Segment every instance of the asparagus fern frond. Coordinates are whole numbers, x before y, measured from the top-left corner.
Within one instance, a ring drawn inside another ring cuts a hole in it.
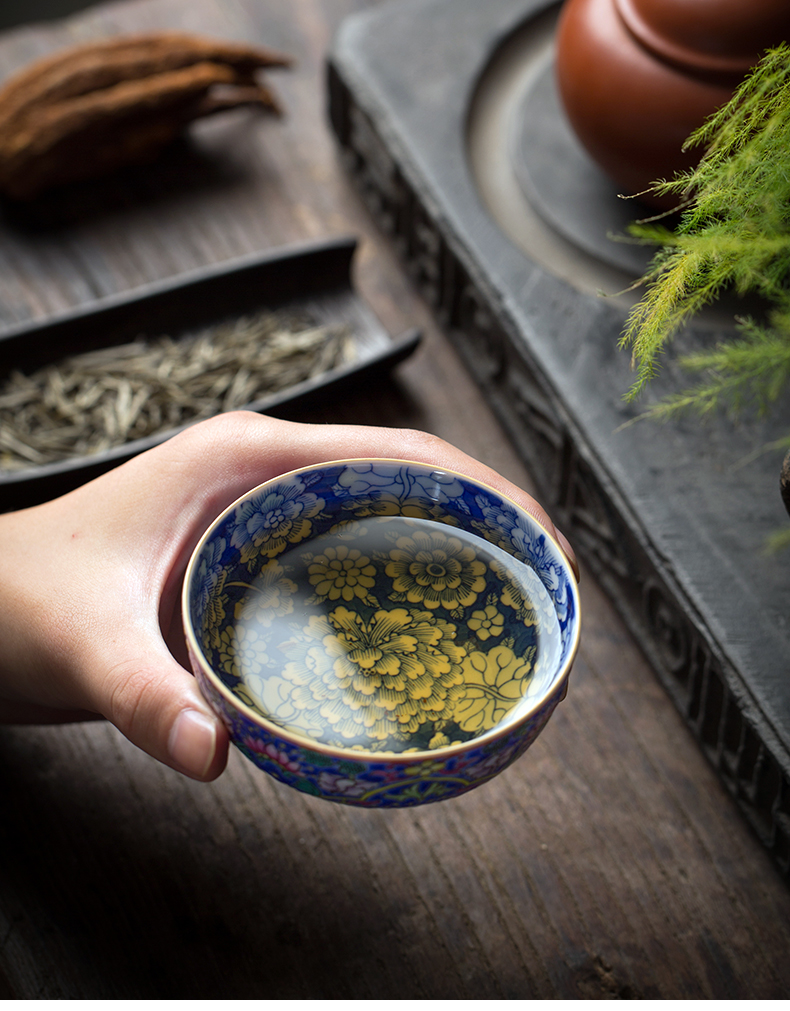
[[[750,388],[762,407],[778,394],[774,371],[786,383],[790,373],[785,363],[790,338],[790,61],[790,46],[783,44],[768,53],[736,91],[731,100],[690,137],[687,146],[706,145],[706,151],[696,168],[655,186],[654,192],[679,195],[689,200],[675,232],[650,224],[634,224],[629,231],[639,241],[660,246],[644,279],[648,286],[644,297],[629,314],[620,344],[630,348],[638,376],[627,397],[632,400],[656,374],[659,356],[673,335],[688,319],[728,289],[759,294],[778,307],[767,331],[748,320],[740,324],[743,339],[732,346],[720,345],[714,352],[685,361],[690,368],[712,369],[712,376],[690,397],[680,393],[674,402],[707,411],[723,398],[736,408],[747,401]],[[765,367],[771,355],[775,355],[775,367]]]

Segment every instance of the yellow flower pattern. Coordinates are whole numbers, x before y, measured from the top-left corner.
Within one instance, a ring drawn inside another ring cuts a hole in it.
[[[399,538],[394,549],[390,551],[390,560],[385,569],[387,575],[393,578],[393,589],[411,603],[419,603],[431,609],[441,608],[452,610],[473,604],[486,586],[486,564],[477,558],[475,549],[463,543],[458,537],[449,536],[441,531],[421,531],[410,537]]]
[[[485,609],[474,611],[468,620],[468,625],[481,641],[485,641],[493,637],[500,636],[504,630],[505,620],[503,613],[493,604],[489,604]]]
[[[340,544],[336,547],[327,547],[322,554],[314,556],[308,567],[308,576],[318,598],[334,601],[341,599],[348,602],[356,598],[364,600],[369,599],[369,592],[375,585],[376,568],[370,564],[370,560],[355,548],[350,548],[345,544]]]
[[[364,521],[338,525],[323,538],[267,558],[257,577],[217,581],[219,599],[205,611],[204,639],[241,700],[276,723],[333,746],[382,752],[429,751],[476,738],[504,721],[530,692],[536,669],[538,613],[528,588],[513,578],[496,549],[448,525],[420,519],[367,515]],[[315,509],[315,501],[304,494],[290,508],[300,522]],[[259,538],[265,522],[253,515],[242,517],[251,538]],[[264,501],[267,522],[285,498]],[[386,510],[390,503],[376,499],[377,509]]]
[[[294,682],[293,704],[298,708],[318,708],[324,719],[343,740],[367,739],[385,742],[390,736],[414,733],[425,723],[449,719],[463,686],[460,664],[465,652],[454,644],[454,627],[423,612],[402,608],[376,611],[368,621],[342,605],[323,618],[313,618],[301,636],[290,643],[285,652],[294,659],[283,669],[283,677]],[[324,650],[316,652],[315,643],[320,641]]]

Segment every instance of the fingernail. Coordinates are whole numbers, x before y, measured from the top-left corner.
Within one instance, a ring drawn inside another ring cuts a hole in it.
[[[189,775],[200,779],[206,775],[215,757],[217,742],[217,729],[216,722],[204,714],[192,709],[186,709],[179,714],[171,730],[168,745],[169,753],[174,763]]]

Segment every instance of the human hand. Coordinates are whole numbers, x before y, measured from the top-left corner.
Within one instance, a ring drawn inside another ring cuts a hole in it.
[[[410,459],[461,472],[496,488],[526,509],[558,539],[577,572],[571,548],[535,500],[480,463],[436,437],[414,431],[367,427],[295,424],[241,411],[207,420],[59,499],[0,517],[0,723],[51,723],[108,718],[126,737],[155,758],[193,778],[207,782],[224,771],[229,741],[224,727],[205,702],[188,667],[180,615],[180,590],[187,561],[204,531],[223,509],[252,487],[289,470],[331,460],[374,457]]]

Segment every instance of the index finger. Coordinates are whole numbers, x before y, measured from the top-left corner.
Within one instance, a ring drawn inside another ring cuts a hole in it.
[[[578,581],[578,565],[572,548],[544,508],[529,494],[489,467],[438,437],[418,430],[348,425],[321,425],[290,422],[246,412],[236,412],[211,420],[218,425],[233,425],[234,435],[222,441],[232,451],[225,461],[227,480],[222,489],[223,502],[217,512],[255,485],[292,470],[336,460],[373,458],[411,460],[460,473],[490,486],[514,502],[537,520],[560,545]],[[215,439],[214,425],[207,422],[199,427],[206,438]]]

